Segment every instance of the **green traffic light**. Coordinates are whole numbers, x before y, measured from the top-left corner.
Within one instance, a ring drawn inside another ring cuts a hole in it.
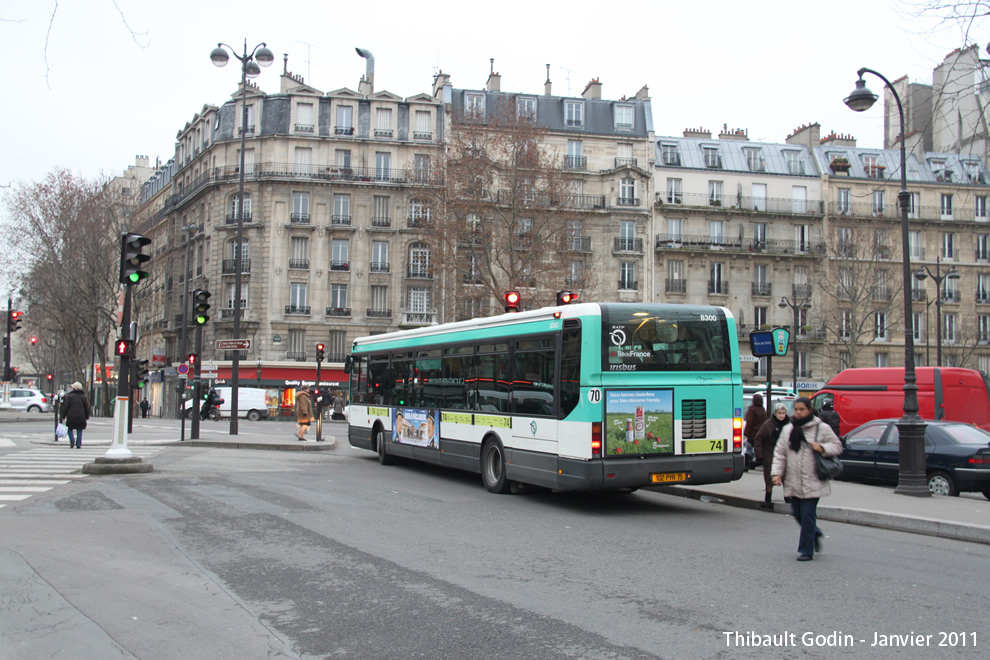
[[[128,278],[132,283],[136,283],[140,280],[140,276],[136,273],[129,273]]]
[[[208,317],[204,315],[197,315],[195,318],[195,323],[198,325],[203,325],[208,321]]]

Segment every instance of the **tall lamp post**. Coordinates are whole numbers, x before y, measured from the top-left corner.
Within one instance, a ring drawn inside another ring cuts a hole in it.
[[[248,124],[247,87],[247,78],[256,78],[261,72],[259,65],[267,67],[274,61],[274,55],[264,42],[257,45],[249,54],[245,39],[242,57],[231,46],[221,43],[211,52],[210,59],[216,67],[224,67],[230,59],[227,50],[241,63],[242,115],[240,138],[240,153],[237,226],[234,266],[235,270],[234,309],[232,339],[240,339],[241,290],[243,251],[243,224],[245,173],[245,147]],[[230,417],[230,435],[238,435],[238,409],[239,367],[240,351],[234,349],[232,358],[231,381],[231,410],[235,412]]]
[[[198,227],[195,223],[181,227],[181,231],[187,234],[183,277],[184,285],[181,336],[180,334],[179,362],[185,362],[187,358],[187,332],[189,287],[190,273],[189,266],[191,243],[193,236],[198,232]],[[176,388],[178,396],[177,410],[181,421],[180,423],[184,440],[184,425],[185,415],[183,394],[185,389],[186,381],[180,379]]]
[[[937,366],[942,367],[942,324],[941,303],[943,294],[942,285],[945,280],[958,280],[961,276],[956,270],[955,266],[952,266],[943,274],[940,269],[940,257],[936,258],[936,270],[933,274],[927,265],[922,264],[920,270],[913,275],[920,281],[923,281],[930,276],[936,285],[936,296],[935,300],[937,319],[937,332],[936,336],[937,348]]]
[[[793,321],[792,330],[796,339],[798,334],[799,322],[799,314],[800,310],[809,310],[812,306],[810,298],[805,298],[803,302],[799,304],[791,301],[784,295],[778,305],[781,309],[789,307],[793,310]],[[792,388],[795,394],[797,393],[798,352],[795,347],[793,354],[793,379]]]
[[[908,208],[909,210],[910,194],[907,189],[905,126],[903,107],[898,94],[888,79],[876,71],[865,67],[858,70],[858,78],[853,91],[844,101],[849,108],[860,113],[872,107],[879,97],[865,87],[863,76],[867,72],[880,78],[891,92],[897,104],[900,123],[900,162],[901,188],[898,196],[901,212],[902,254],[903,269],[902,294],[904,301],[905,344],[904,369],[904,394],[903,415],[898,424],[900,441],[899,462],[899,480],[895,493],[920,497],[930,497],[925,472],[924,438],[926,425],[919,414],[914,350],[913,309],[910,293],[912,275],[910,261]]]

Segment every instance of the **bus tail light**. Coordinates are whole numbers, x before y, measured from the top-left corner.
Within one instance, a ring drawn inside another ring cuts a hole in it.
[[[735,417],[733,420],[733,452],[737,453],[742,451],[742,438],[743,420],[739,417]]]
[[[593,457],[601,457],[602,451],[602,423],[596,422],[592,424],[592,438],[591,445]]]

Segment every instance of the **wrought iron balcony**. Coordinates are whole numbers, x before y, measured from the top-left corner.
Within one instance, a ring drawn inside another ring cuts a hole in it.
[[[349,271],[349,261],[332,260],[330,264],[330,271]]]
[[[386,273],[390,272],[390,267],[389,262],[376,262],[374,261],[370,263],[369,271],[375,273]]]
[[[314,124],[295,124],[294,126],[295,132],[302,133],[314,133]]]
[[[722,250],[736,252],[776,254],[799,254],[822,255],[826,254],[826,244],[822,241],[760,240],[733,238],[722,236],[675,234],[657,234],[655,248],[659,250],[675,249],[680,250]]]
[[[752,295],[757,296],[772,296],[772,283],[768,282],[752,282]]]
[[[222,261],[221,274],[236,274],[236,259],[225,259]],[[250,273],[251,259],[241,259],[241,273]]]
[[[338,317],[351,317],[351,308],[333,307],[327,307],[325,311],[325,316]]]
[[[942,291],[942,303],[957,303],[961,302],[961,294],[957,289],[952,291]]]
[[[404,325],[430,325],[434,324],[436,315],[434,313],[426,312],[403,312],[401,324]]]
[[[311,311],[310,306],[286,305],[285,308],[285,315],[310,315]]]
[[[310,266],[310,259],[289,259],[288,265],[289,269],[300,270],[308,270]]]
[[[620,279],[618,282],[618,286],[619,290],[638,290],[638,282],[631,280]]]
[[[680,278],[675,279],[667,278],[665,281],[665,291],[668,293],[675,293],[684,294],[686,293],[687,283],[686,279]]]
[[[586,156],[566,155],[564,164],[566,169],[585,169],[586,167],[587,160]]]
[[[813,285],[804,283],[806,284],[792,284],[792,297],[796,300],[802,300],[810,298],[813,291]]]
[[[431,269],[426,267],[410,265],[407,270],[407,277],[413,279],[432,279],[433,275]]]
[[[233,320],[235,313],[235,308],[231,307],[220,308],[220,320]],[[239,311],[239,318],[244,320],[245,316],[245,308],[241,307]]]
[[[565,238],[565,249],[568,251],[579,252],[583,252],[587,253],[592,251],[591,244],[591,236],[572,236]]]
[[[413,140],[432,140],[433,135],[432,132],[424,131],[413,131]]]
[[[333,214],[331,220],[331,225],[349,226],[351,223],[351,215],[343,215]]]
[[[301,362],[306,362],[306,355],[305,351],[287,351],[286,355],[286,359]]]
[[[613,252],[643,252],[643,239],[639,238],[614,238]]]
[[[335,126],[335,135],[353,135],[355,129],[351,126]]]
[[[392,314],[392,309],[382,309],[366,308],[366,318],[391,318]]]
[[[291,213],[290,216],[290,223],[299,224],[310,224],[310,213]]]
[[[975,299],[977,304],[990,304],[990,292],[986,291],[982,291],[978,290],[975,295]]]
[[[390,217],[386,216],[373,216],[371,219],[372,227],[390,227],[391,223]]]
[[[417,215],[409,215],[407,226],[411,228],[427,228],[432,226],[432,218],[428,215]]]
[[[377,137],[389,138],[393,137],[393,129],[383,129],[375,128],[374,131],[374,136]]]
[[[927,292],[922,289],[911,289],[911,300],[914,302],[927,302]]]
[[[727,295],[728,293],[728,282],[721,280],[708,280],[708,294]]]
[[[238,224],[238,214],[227,214],[225,224]],[[243,214],[243,222],[247,223],[252,221],[252,216],[251,212],[247,212]]]

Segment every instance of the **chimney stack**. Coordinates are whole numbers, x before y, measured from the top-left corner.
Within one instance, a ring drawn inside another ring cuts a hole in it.
[[[490,58],[490,73],[486,87],[487,91],[492,92],[500,92],[500,74],[494,71],[493,66],[494,58]]]
[[[545,82],[545,96],[551,96],[551,83],[549,75],[550,63],[546,64],[547,72],[547,78]]]
[[[582,97],[586,99],[601,99],[601,90],[602,86],[598,78],[593,78],[587,85],[582,94]]]

